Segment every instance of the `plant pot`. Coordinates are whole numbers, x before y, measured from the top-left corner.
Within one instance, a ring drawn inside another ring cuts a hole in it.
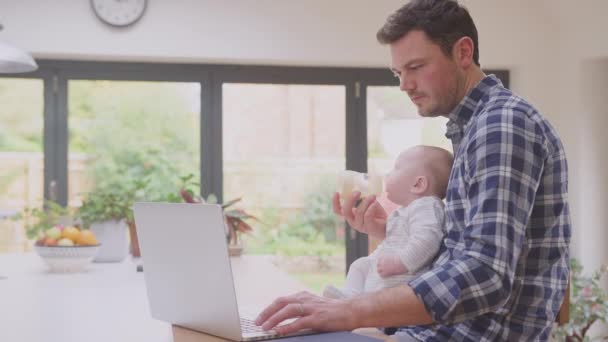
[[[242,255],[243,251],[243,246],[240,244],[235,244],[237,245],[230,244],[229,246],[228,244],[229,250],[229,256],[235,257],[240,256]]]
[[[102,246],[93,261],[96,262],[120,262],[124,260],[128,254],[129,248],[127,234],[127,225],[125,221],[111,220],[92,224],[90,228],[93,232]]]
[[[129,229],[130,245],[130,251],[132,256],[135,257],[139,257],[141,256],[140,251],[138,240],[137,232],[135,222],[131,220],[128,224]]]

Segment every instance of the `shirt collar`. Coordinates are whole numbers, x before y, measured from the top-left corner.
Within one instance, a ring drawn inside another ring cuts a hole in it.
[[[453,110],[448,114],[447,133],[448,134],[452,131],[458,128],[461,129],[465,126],[476,111],[481,103],[482,98],[489,93],[490,89],[498,85],[502,86],[501,81],[493,74],[485,77],[473,88],[469,92]]]

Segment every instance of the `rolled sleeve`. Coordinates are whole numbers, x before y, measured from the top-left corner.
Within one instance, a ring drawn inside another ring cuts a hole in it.
[[[454,166],[464,180],[464,186],[448,188],[448,200],[463,200],[465,209],[463,227],[448,227],[448,237],[455,240],[463,247],[451,251],[449,261],[438,262],[433,269],[410,282],[410,286],[423,303],[436,322],[444,324],[457,323],[500,308],[509,297],[519,257],[525,240],[526,228],[533,206],[536,190],[539,186],[546,150],[540,129],[524,112],[504,111],[482,113],[475,127],[468,129],[469,138],[466,146],[460,146],[464,149],[462,162]]]

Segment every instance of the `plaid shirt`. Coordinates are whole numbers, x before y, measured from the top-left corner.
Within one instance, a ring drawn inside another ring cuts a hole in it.
[[[491,75],[484,78],[449,115],[447,137],[452,140],[454,151],[454,163],[448,184],[446,212],[447,233],[432,270],[411,281],[410,285],[435,321],[435,325],[410,327],[400,329],[424,341],[518,341],[547,340],[553,323],[563,300],[569,277],[570,218],[567,197],[567,167],[564,149],[554,128],[528,103],[504,87],[495,76]]]

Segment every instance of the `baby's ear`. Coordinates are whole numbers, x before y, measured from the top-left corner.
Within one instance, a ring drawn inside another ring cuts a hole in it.
[[[429,183],[427,177],[423,176],[418,176],[415,178],[415,182],[414,184],[411,188],[411,192],[419,195],[425,193],[429,187]]]

